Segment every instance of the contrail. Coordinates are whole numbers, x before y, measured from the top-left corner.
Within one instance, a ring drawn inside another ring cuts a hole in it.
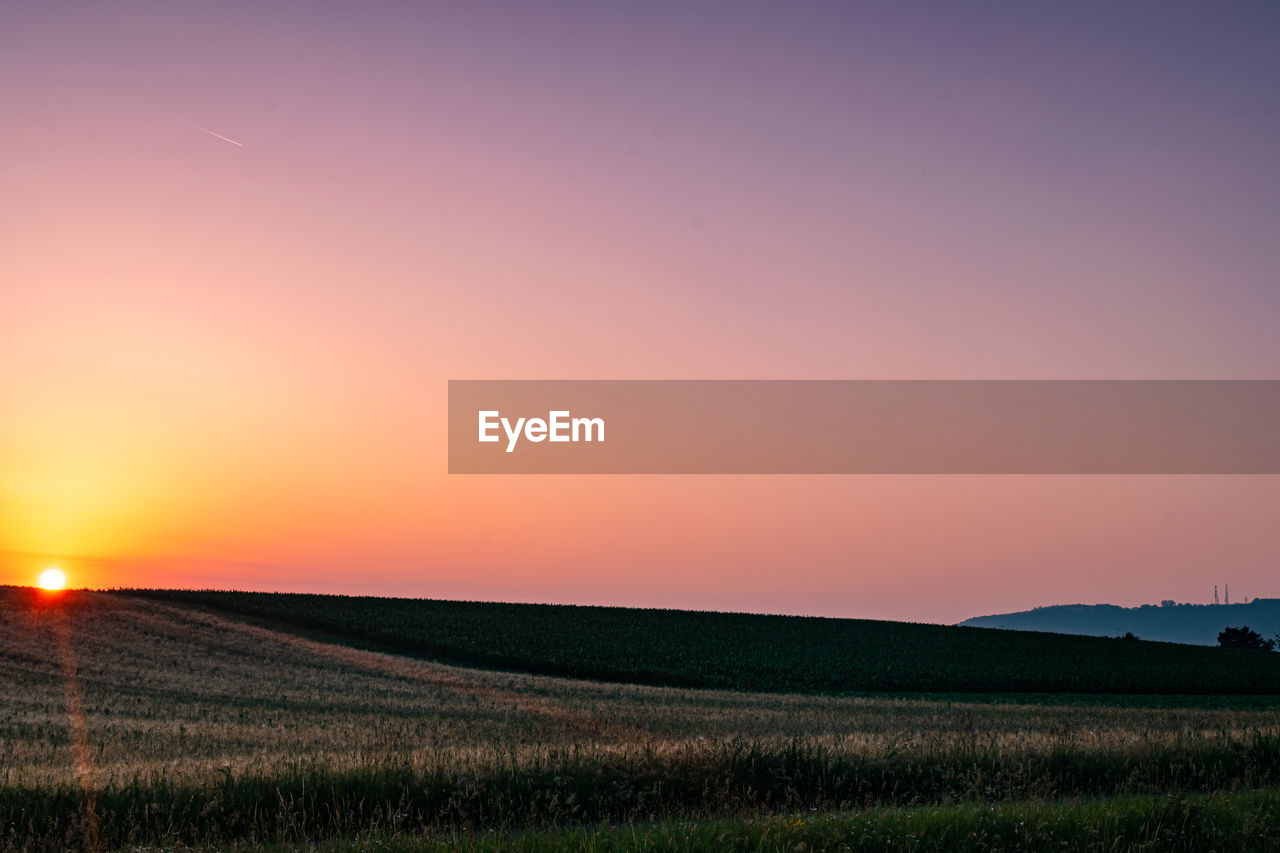
[[[240,147],[243,147],[242,143],[217,133],[202,126],[196,125],[197,129],[217,138]]]

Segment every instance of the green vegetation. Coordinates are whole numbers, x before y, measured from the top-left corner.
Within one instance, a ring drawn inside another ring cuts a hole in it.
[[[1182,697],[1038,697],[1035,704],[993,701],[761,693],[618,684],[460,667],[329,642],[206,609],[146,597],[81,593],[55,597],[0,587],[0,850],[181,848],[583,850],[809,849],[1125,849],[1275,849],[1280,783],[1280,717],[1271,696],[1227,697],[1233,707],[1183,707]],[[88,749],[77,755],[67,718],[79,706]],[[67,649],[76,659],[68,680]]]
[[[856,813],[820,815],[801,813],[767,818],[665,823],[627,827],[579,828],[537,833],[457,836],[437,841],[402,836],[374,836],[355,844],[344,840],[323,847],[327,852],[374,848],[392,853],[448,850],[463,853],[618,853],[640,849],[652,853],[686,853],[690,851],[759,851],[763,853],[795,853],[799,851],[951,851],[955,853],[986,853],[990,851],[1070,850],[1074,851],[1157,850],[1167,853],[1253,853],[1280,848],[1280,790],[1182,797],[1124,797],[1101,802],[1017,803],[986,807],[877,808]]]
[[[95,815],[103,837],[110,845],[250,840],[293,842],[373,831],[446,834],[461,828],[470,831],[620,822],[633,824],[673,816],[689,818],[839,810],[888,804],[983,803],[1001,800],[1142,792],[1180,792],[1280,784],[1280,739],[1256,735],[1247,741],[1190,742],[1152,750],[1131,749],[1120,759],[1058,747],[1041,756],[1023,750],[1003,753],[980,743],[915,753],[863,756],[813,743],[772,744],[738,740],[707,746],[684,745],[677,748],[563,748],[533,751],[518,760],[401,762],[340,770],[303,761],[272,767],[269,773],[226,774],[216,783],[176,782],[154,777],[104,787],[95,793]],[[24,846],[78,839],[84,831],[81,792],[71,787],[2,789],[0,819],[17,829]]]
[[[1280,694],[1280,656],[1160,643],[905,623],[663,610],[438,601],[434,600],[208,591],[127,590],[121,593],[207,607],[323,632],[349,641],[457,664],[626,683],[776,692],[849,694],[859,692],[1049,692],[1185,694]]]
[[[1240,627],[1226,627],[1218,636],[1218,646],[1225,648],[1243,649],[1270,652],[1275,650],[1275,640],[1265,639],[1260,635],[1246,626]]]

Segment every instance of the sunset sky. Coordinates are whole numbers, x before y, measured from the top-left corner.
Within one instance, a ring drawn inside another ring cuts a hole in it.
[[[448,476],[445,435],[447,380],[539,378],[1280,378],[1280,6],[1269,3],[495,3],[17,3],[0,11],[0,583],[32,584],[46,566],[61,565],[73,586],[184,586],[707,608],[938,621],[1054,603],[1204,601],[1226,582],[1235,597],[1280,595],[1280,477]]]

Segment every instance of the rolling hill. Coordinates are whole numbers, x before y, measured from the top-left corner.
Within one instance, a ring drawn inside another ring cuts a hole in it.
[[[197,606],[264,620],[284,629],[315,631],[348,642],[454,664],[623,683],[794,693],[923,692],[991,692],[1205,694],[1280,694],[1280,655],[1129,640],[881,621],[628,608],[468,602],[416,599],[212,591],[130,590],[119,594]]]

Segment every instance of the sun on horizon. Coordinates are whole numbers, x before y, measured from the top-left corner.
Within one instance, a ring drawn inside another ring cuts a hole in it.
[[[37,582],[39,587],[46,590],[61,590],[65,588],[66,584],[66,574],[60,569],[55,567],[51,567],[44,570],[39,576]]]

